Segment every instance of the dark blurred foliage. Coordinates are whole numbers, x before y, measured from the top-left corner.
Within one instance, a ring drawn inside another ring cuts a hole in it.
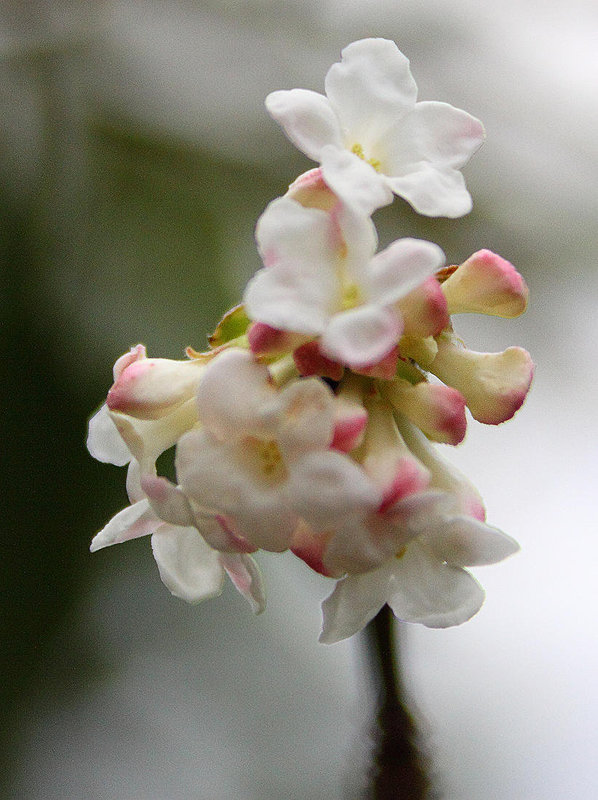
[[[226,238],[231,213],[246,221],[247,239],[251,246],[253,225],[267,198],[280,191],[273,178],[233,165],[224,165],[188,149],[139,137],[118,127],[97,124],[87,138],[81,173],[73,175],[60,148],[61,130],[44,157],[42,178],[32,195],[24,197],[6,187],[1,194],[3,285],[4,404],[2,410],[4,453],[4,556],[2,560],[2,628],[0,700],[0,728],[8,759],[12,757],[23,721],[21,711],[35,692],[67,692],[93,672],[95,666],[84,636],[75,632],[64,640],[64,622],[75,613],[83,590],[96,579],[103,561],[88,554],[89,538],[126,502],[123,471],[92,461],[85,448],[86,422],[110,386],[112,361],[138,339],[149,345],[153,354],[182,358],[185,343],[203,349],[209,331],[257,264],[241,265],[238,278],[228,276],[219,247]],[[111,293],[103,303],[103,285],[112,281]],[[129,334],[118,343],[119,331],[127,329]],[[10,775],[6,762],[2,771],[5,780]],[[81,326],[81,313],[89,315]]]

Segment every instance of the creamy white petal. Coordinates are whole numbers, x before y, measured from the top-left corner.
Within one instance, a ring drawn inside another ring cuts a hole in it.
[[[417,97],[417,87],[410,72],[409,61],[399,50],[393,41],[371,38],[354,42],[342,50],[342,62],[334,64],[329,70],[325,80],[326,92],[332,106],[340,120],[346,145],[349,149],[356,143],[365,145],[412,109]]]
[[[262,442],[220,443],[204,431],[187,433],[179,442],[176,458],[177,478],[182,489],[193,503],[232,517],[245,537],[255,546],[272,551],[281,551],[287,548],[297,523],[297,516],[286,506],[286,490],[284,465],[279,466],[281,474],[264,471],[261,455]]]
[[[187,499],[181,489],[165,478],[151,475],[141,478],[141,485],[156,515],[169,524],[184,527],[195,526],[195,517]]]
[[[271,202],[258,220],[255,236],[259,251],[264,263],[268,267],[281,262],[295,265],[297,269],[314,270],[319,263],[329,261],[332,257],[330,239],[330,218],[328,213],[320,209],[303,207],[300,203],[288,197],[281,197]]]
[[[152,510],[147,499],[143,499],[135,504],[128,506],[115,515],[108,523],[93,539],[90,546],[90,551],[94,552],[105,547],[153,533],[163,523]]]
[[[421,284],[427,278],[434,274],[445,262],[444,254],[440,247],[430,242],[411,238],[404,238],[396,241],[374,256],[369,266],[372,298],[381,305],[389,305],[395,303]]]
[[[183,528],[164,524],[153,534],[151,542],[153,553],[163,582],[173,595],[182,599],[189,603],[197,603],[205,599],[219,595],[222,590],[224,572],[218,553],[207,545],[195,528]]]
[[[496,563],[519,551],[519,544],[501,531],[473,518],[464,516],[456,516],[445,521],[424,537],[432,552],[441,560],[456,566],[478,566]]]
[[[393,567],[388,586],[387,602],[397,617],[404,621],[418,623],[434,628],[444,628],[460,624],[471,618],[480,609],[485,596],[482,588],[474,578],[464,570],[438,561],[417,541],[410,544],[402,558],[394,559]]]
[[[266,435],[271,427],[269,419],[277,413],[279,401],[277,394],[270,382],[267,368],[256,361],[249,352],[231,348],[219,354],[206,369],[197,393],[197,402],[200,420],[212,434],[220,439],[230,441],[239,440],[248,435]]]
[[[393,176],[386,179],[388,185],[395,194],[406,199],[415,210],[426,216],[439,216],[451,218],[458,218],[470,212],[472,207],[472,199],[466,188],[464,178],[460,172],[447,168],[438,168],[426,162],[420,162],[417,166],[410,169],[404,167],[402,176]]]
[[[297,514],[302,517],[318,531],[338,521],[344,515],[355,513],[365,513],[376,508],[381,500],[381,493],[360,467],[345,455],[332,451],[311,452],[294,462],[290,471],[288,488],[290,504]]]
[[[462,168],[483,143],[485,135],[482,123],[470,114],[447,103],[434,101],[417,103],[409,114],[396,123],[385,135],[385,172],[390,176],[400,176],[424,162],[440,170],[449,169],[457,170]]]
[[[364,214],[372,214],[375,210],[391,203],[393,199],[393,191],[385,177],[377,172],[372,166],[350,151],[326,145],[322,150],[321,159],[322,174],[327,184],[344,203]]]
[[[335,314],[331,319],[321,338],[320,346],[325,355],[350,367],[361,368],[372,366],[384,358],[395,346],[402,332],[402,323],[397,313],[391,308],[371,304],[357,307],[348,311]]]
[[[139,461],[142,473],[154,472],[154,463],[159,455],[174,445],[182,434],[192,428],[198,422],[198,413],[195,398],[189,400],[158,419],[140,419],[116,412],[110,412],[112,420],[133,457]]]
[[[292,263],[280,263],[275,266],[263,268],[256,273],[246,286],[244,302],[247,313],[252,320],[265,323],[275,328],[302,334],[317,335],[324,329],[331,312],[331,307],[337,294],[336,277],[326,264],[314,264],[310,270],[302,270]]]
[[[301,151],[314,160],[319,160],[323,145],[342,146],[341,132],[338,120],[326,97],[313,91],[301,89],[275,91],[268,95],[265,102],[268,112],[283,128],[287,136]]]
[[[332,441],[334,429],[335,407],[334,395],[328,386],[319,378],[308,378],[299,380],[285,387],[281,395],[282,412],[277,432],[277,440],[286,458],[294,458],[305,452],[315,449],[326,449]]]
[[[388,561],[381,568],[360,575],[350,576],[338,581],[331,595],[322,602],[323,625],[319,641],[325,644],[332,644],[351,636],[363,628],[378,612],[386,602],[388,587],[393,565]]]
[[[470,481],[455,467],[440,456],[437,450],[420,430],[401,415],[397,415],[397,425],[406,443],[417,458],[430,470],[432,477],[432,487],[448,493],[454,500],[453,514],[462,513],[482,521],[486,518],[483,502],[479,493]]]
[[[113,464],[117,466],[124,466],[131,460],[131,453],[121,436],[112,419],[107,405],[103,404],[96,414],[89,420],[88,429],[87,448],[91,455],[100,462]]]

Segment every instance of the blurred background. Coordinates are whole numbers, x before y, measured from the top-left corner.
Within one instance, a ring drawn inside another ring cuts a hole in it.
[[[368,704],[359,638],[330,647],[318,645],[319,603],[331,587],[288,554],[260,559],[269,590],[269,609],[256,620],[229,586],[221,598],[193,608],[171,597],[160,581],[146,540],[88,554],[89,540],[126,501],[123,470],[94,462],[85,451],[86,420],[106,395],[115,358],[141,340],[151,355],[181,358],[186,344],[203,350],[205,337],[260,263],[253,242],[254,223],[268,202],[311,164],[291,146],[263,108],[268,91],[299,86],[322,91],[325,72],[349,41],[367,36],[391,37],[409,57],[422,99],[445,100],[483,119],[488,141],[465,171],[475,210],[460,221],[420,219],[401,200],[376,215],[382,244],[406,234],[438,241],[453,264],[485,246],[514,262],[531,286],[531,309],[518,321],[460,317],[455,326],[472,349],[497,351],[516,343],[530,349],[537,366],[532,394],[513,421],[496,429],[472,424],[465,445],[445,454],[469,474],[486,499],[489,521],[521,541],[523,551],[503,565],[476,570],[489,595],[480,615],[462,627],[441,632],[411,627],[402,632],[402,659],[407,686],[444,800],[588,800],[598,782],[596,595],[596,382],[593,349],[598,333],[598,136],[598,8],[593,0],[505,0],[500,4],[476,0],[231,0],[5,0],[0,11],[0,233],[4,382],[4,481],[0,727],[3,739],[2,796],[32,800],[338,800],[358,797]]]

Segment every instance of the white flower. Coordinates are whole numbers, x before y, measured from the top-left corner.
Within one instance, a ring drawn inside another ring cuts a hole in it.
[[[144,497],[116,514],[110,521],[93,539],[90,548],[94,552],[105,547],[147,535],[151,535],[152,550],[163,582],[172,594],[190,603],[195,603],[221,594],[224,576],[228,574],[235,586],[250,604],[255,614],[265,609],[265,601],[262,579],[256,564],[248,554],[220,553],[210,547],[196,529],[189,524],[184,527],[165,522],[154,513],[148,499]]]
[[[377,507],[381,496],[364,472],[346,456],[329,448],[334,438],[336,418],[334,397],[329,388],[317,378],[300,379],[278,390],[272,384],[266,367],[255,362],[249,353],[231,349],[218,356],[206,370],[198,391],[198,405],[202,429],[188,432],[178,442],[176,458],[177,479],[192,508],[206,509],[225,518],[235,531],[254,546],[273,551],[287,549],[301,517],[320,527],[358,508]]]
[[[369,212],[392,201],[392,192],[407,200],[418,212],[431,216],[459,217],[471,211],[471,200],[460,171],[484,140],[483,124],[467,113],[443,102],[416,102],[417,88],[410,71],[408,60],[391,41],[383,39],[364,39],[351,44],[342,51],[342,61],[333,65],[325,77],[326,96],[312,91],[297,89],[273,92],[266,99],[267,110],[279,122],[292,142],[309,157],[321,163],[325,181],[340,198]]]
[[[400,430],[411,451],[431,473],[430,490],[408,494],[384,512],[377,531],[369,522],[373,534],[368,551],[362,539],[351,539],[341,527],[339,542],[332,536],[322,562],[336,568],[344,562],[354,566],[353,572],[338,582],[333,592],[323,603],[323,627],[320,641],[332,643],[350,636],[365,626],[386,602],[399,619],[432,627],[448,627],[463,623],[478,611],[484,600],[483,589],[464,567],[496,563],[517,551],[517,543],[500,531],[483,523],[484,511],[476,491],[464,477],[444,463],[421,434],[409,423],[402,419]],[[368,557],[375,567],[365,572],[360,568]],[[396,549],[389,555],[388,548],[396,543]]]
[[[320,347],[325,356],[356,369],[371,367],[385,358],[396,346],[404,328],[398,303],[444,264],[444,256],[439,247],[429,242],[408,238],[398,240],[376,255],[376,234],[369,217],[340,204],[330,213],[316,208],[306,208],[291,198],[279,198],[270,204],[258,222],[256,237],[266,267],[259,271],[248,284],[244,299],[246,310],[251,319],[277,329],[319,338]]]

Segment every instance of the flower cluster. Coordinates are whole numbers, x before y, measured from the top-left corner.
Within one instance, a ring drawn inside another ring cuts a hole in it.
[[[433,443],[459,444],[466,434],[466,408],[480,423],[497,424],[510,419],[525,399],[534,369],[527,351],[515,346],[497,354],[470,351],[453,330],[451,315],[471,312],[513,318],[525,311],[528,288],[512,264],[487,249],[474,253],[459,266],[446,266],[443,251],[434,243],[403,237],[377,253],[377,234],[370,214],[398,194],[423,214],[456,217],[468,212],[472,204],[459,170],[484,140],[482,124],[465,112],[439,102],[418,102],[407,59],[390,40],[368,39],[351,44],[326,76],[326,96],[303,90],[273,92],[265,104],[293,142],[321,165],[299,177],[286,194],[270,203],[257,224],[256,240],[264,265],[247,285],[242,304],[227,312],[211,337],[208,352],[187,351],[187,361],[149,358],[140,344],[117,360],[106,402],[90,422],[88,448],[98,460],[128,466],[127,486],[130,502],[92,541],[92,550],[148,534],[162,579],[172,593],[192,603],[219,593],[226,573],[257,613],[265,607],[262,581],[252,553],[290,551],[335,584],[323,607],[322,642],[335,642],[360,630],[386,602],[401,619],[440,628],[465,622],[481,607],[484,592],[465,567],[498,562],[518,549],[514,541],[486,523],[482,500],[470,482],[440,457]],[[157,457],[175,446],[176,484],[157,474]]]

